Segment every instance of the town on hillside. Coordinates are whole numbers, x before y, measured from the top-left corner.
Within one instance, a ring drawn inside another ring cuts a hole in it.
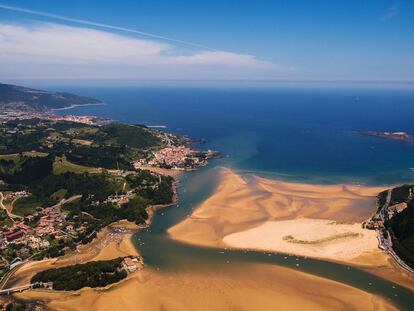
[[[21,112],[9,112],[0,113],[0,277],[5,276],[17,266],[28,261],[61,256],[93,240],[101,229],[116,221],[124,219],[134,222],[139,226],[145,226],[148,215],[145,209],[152,205],[168,205],[174,201],[174,178],[145,169],[149,167],[158,167],[181,170],[191,170],[207,164],[207,160],[218,153],[211,151],[200,151],[190,147],[190,142],[188,138],[139,125],[132,125],[111,122],[91,116],[59,116],[49,113],[31,111]],[[126,258],[124,264],[128,271],[134,270],[135,263]]]

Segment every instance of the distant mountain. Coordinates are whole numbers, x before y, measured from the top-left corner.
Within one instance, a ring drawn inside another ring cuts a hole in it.
[[[54,109],[66,108],[75,105],[99,104],[101,101],[91,98],[64,92],[56,92],[54,93],[42,90],[33,89],[20,86],[5,84],[0,83],[0,110],[17,110],[40,111],[48,111]]]

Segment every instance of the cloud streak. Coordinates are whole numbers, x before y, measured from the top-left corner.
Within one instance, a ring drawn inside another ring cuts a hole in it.
[[[142,39],[90,28],[76,27],[50,23],[40,23],[35,25],[0,24],[0,78],[17,77],[21,76],[40,77],[68,76],[80,78],[84,77],[135,78],[218,78],[229,77],[233,78],[248,77],[268,72],[273,72],[276,68],[272,63],[259,60],[252,55],[204,49],[191,53],[184,53],[173,45],[157,40]]]
[[[92,26],[107,29],[119,31],[136,34],[155,39],[163,40],[176,43],[199,48],[215,51],[216,49],[211,48],[206,46],[191,42],[168,37],[163,36],[138,30],[134,29],[128,28],[107,24],[101,23],[80,19],[59,15],[19,7],[0,4],[0,8],[2,9],[34,15],[39,16],[51,18],[63,21],[75,23],[88,26]]]

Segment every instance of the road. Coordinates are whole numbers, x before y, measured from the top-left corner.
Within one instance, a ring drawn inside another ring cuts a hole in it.
[[[7,284],[9,280],[18,269],[23,266],[26,262],[22,262],[22,264],[16,266],[5,274],[3,277],[0,282],[0,290],[3,290],[4,288]]]
[[[410,274],[414,276],[414,270],[401,259],[395,252],[392,247],[392,242],[390,233],[384,225],[383,230],[387,232],[387,240],[384,236],[381,231],[382,230],[378,230],[377,234],[378,236],[380,248],[384,250],[388,254],[389,254],[396,264],[401,268]],[[387,195],[386,201],[380,211],[380,215],[381,219],[385,224],[385,214],[389,206],[391,200],[392,194],[393,189],[389,189]]]
[[[24,290],[31,289],[36,285],[35,283],[33,284],[29,284],[21,286],[4,289],[0,290],[0,295],[8,295],[15,292],[20,292]]]
[[[22,219],[22,217],[14,214],[9,211],[3,203],[4,199],[4,196],[2,192],[0,192],[0,208],[5,209],[7,213],[9,218],[15,223],[14,218]]]

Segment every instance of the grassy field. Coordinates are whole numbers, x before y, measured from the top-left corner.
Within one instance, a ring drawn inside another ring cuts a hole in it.
[[[100,168],[96,168],[79,165],[70,162],[64,157],[56,157],[55,161],[53,164],[53,173],[59,175],[57,174],[62,174],[68,172],[78,173],[79,174],[88,172],[89,173],[99,173],[102,171]]]
[[[84,145],[88,146],[92,144],[92,141],[88,140],[80,139],[72,139],[72,142],[79,145]]]
[[[36,198],[30,196],[28,197],[23,197],[16,200],[13,204],[13,214],[15,214],[21,216],[26,216],[30,214],[34,214],[36,211],[36,207],[40,207],[40,202],[37,201]]]
[[[59,189],[59,190],[55,192],[49,197],[53,200],[59,201],[63,199],[67,193],[67,190],[65,189]]]
[[[23,155],[29,157],[44,157],[48,156],[48,153],[36,151],[30,151],[26,152],[23,152]]]
[[[28,152],[24,152],[21,154],[17,153],[11,154],[6,154],[0,155],[0,159],[8,160],[12,160],[16,162],[21,159],[21,155],[29,157],[44,157],[48,155],[48,153],[41,152],[35,151],[26,151]]]
[[[20,154],[16,154],[18,153],[14,154],[8,154],[0,155],[0,159],[9,160],[14,160],[12,161],[17,162],[20,158]]]

